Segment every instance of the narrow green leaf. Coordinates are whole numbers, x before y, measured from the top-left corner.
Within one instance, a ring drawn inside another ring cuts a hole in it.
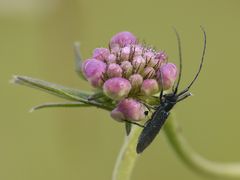
[[[88,100],[99,100],[101,98],[106,97],[104,93],[101,91],[102,92],[97,92],[88,97]]]
[[[92,105],[88,104],[87,104],[79,102],[65,102],[63,103],[46,103],[38,105],[34,107],[30,110],[30,112],[34,112],[33,111],[45,108],[60,107],[88,107]]]
[[[65,87],[60,85],[33,78],[25,76],[14,76],[12,82],[17,84],[24,85],[28,87],[30,87],[38,89],[65,99],[75,101],[80,102],[110,111],[113,109],[115,104],[114,104],[111,102],[107,102],[100,99],[91,100],[87,99],[93,95],[92,93],[85,92],[78,90],[70,88]]]
[[[88,102],[88,97],[92,95],[91,93],[82,92],[82,91],[65,87],[60,85],[33,78],[25,76],[14,76],[13,78],[13,82],[17,84],[23,85],[41,90],[57,96],[63,98],[70,100],[73,100],[83,102]]]

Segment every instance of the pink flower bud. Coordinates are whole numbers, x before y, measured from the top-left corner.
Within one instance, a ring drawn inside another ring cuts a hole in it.
[[[144,113],[146,110],[146,109],[143,104],[133,99],[129,98],[130,99],[125,99],[119,102],[119,103],[117,106],[111,113],[112,118],[118,121],[128,120],[131,121],[140,121],[145,119],[146,117]]]
[[[106,72],[106,64],[104,62],[94,59],[87,59],[82,65],[82,71],[87,80],[95,87],[101,87],[103,83],[102,76],[102,74]]]
[[[122,64],[120,65],[123,71],[123,73],[122,73],[124,77],[128,77],[127,78],[132,74],[133,68],[132,64],[128,61],[124,61],[120,63]]]
[[[96,48],[93,52],[93,58],[96,59],[103,61],[107,59],[110,54],[110,53],[109,49],[103,48]]]
[[[88,80],[91,84],[93,87],[97,88],[101,88],[104,82],[103,78],[99,76],[94,76],[96,77],[89,78]]]
[[[115,55],[120,53],[121,49],[120,45],[116,44],[112,44],[111,46],[110,44],[111,53],[115,54]]]
[[[103,86],[103,90],[106,95],[107,96],[114,100],[120,100],[128,96],[129,93],[131,89],[131,85],[129,81],[126,79],[119,77],[116,77],[106,80]]]
[[[135,45],[134,47],[133,45],[134,56],[141,56],[143,52],[143,47],[140,45]]]
[[[144,67],[143,76],[145,79],[150,79],[154,77],[155,75],[155,71],[153,67],[146,67],[145,69]]]
[[[136,73],[140,72],[144,69],[146,62],[146,60],[141,56],[137,56],[136,58],[135,56],[132,62],[133,67]]]
[[[116,63],[116,56],[114,54],[111,54],[106,58],[106,62],[107,64]]]
[[[122,122],[125,120],[126,120],[126,119],[123,113],[116,108],[113,110],[112,110],[110,114],[113,119],[117,121]]]
[[[148,62],[151,60],[149,59],[153,59],[155,56],[154,52],[150,51],[148,51],[144,53],[143,56],[146,60]]]
[[[116,44],[120,45],[120,47],[123,47],[127,45],[136,44],[137,40],[135,36],[131,33],[126,31],[127,32],[121,32],[115,35],[111,38],[110,45],[112,47]]]
[[[132,86],[132,89],[136,89],[140,88],[143,82],[143,77],[139,74],[134,74],[130,76],[129,79],[130,82]]]
[[[147,63],[148,68],[149,67],[153,67],[155,70],[160,69],[158,68],[162,65],[163,61],[155,58],[151,58]]]
[[[142,85],[141,87],[141,91],[144,95],[148,96],[153,95],[159,92],[159,88],[158,83],[155,79],[148,79],[144,80]]]
[[[168,63],[166,64],[165,64],[159,68],[158,72],[157,73],[157,78],[160,85],[161,86],[162,86],[164,90],[166,90],[172,87],[177,77],[178,72],[177,71],[177,67],[172,63]]]
[[[131,47],[127,46],[123,48],[122,47],[121,54],[121,60],[127,61],[129,58],[129,56],[131,52]]]
[[[107,70],[107,72],[108,78],[117,77],[122,77],[122,67],[121,69],[120,65],[113,63],[111,64],[109,64]]]
[[[161,51],[156,54],[155,58],[160,60],[164,63],[166,63],[168,58],[167,54],[165,52]]]

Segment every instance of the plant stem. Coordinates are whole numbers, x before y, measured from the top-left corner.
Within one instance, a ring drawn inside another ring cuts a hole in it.
[[[167,139],[179,158],[190,168],[196,172],[200,174],[218,178],[233,178],[240,179],[240,163],[219,163],[208,160],[204,158],[192,149],[190,145],[189,145],[184,137],[178,124],[173,115],[170,115],[164,127],[165,134]],[[136,146],[139,135],[142,129],[133,125],[130,135],[126,137],[123,145],[118,156],[115,166],[113,174],[113,180],[130,180],[131,174],[138,156],[136,152]]]
[[[172,147],[176,153],[180,158],[188,167],[197,172],[200,174],[208,175],[209,176],[220,178],[233,178],[240,179],[240,163],[219,163],[208,160],[204,158],[191,148],[191,147],[187,142],[183,135],[179,126],[173,115],[170,115],[170,116],[165,125],[164,128],[167,139]]]
[[[138,155],[136,152],[136,146],[138,138],[139,135],[142,130],[143,129],[136,126],[133,126],[130,135],[125,137],[124,143],[121,149],[116,162],[113,173],[113,177],[112,180],[130,180],[131,174],[138,156]]]

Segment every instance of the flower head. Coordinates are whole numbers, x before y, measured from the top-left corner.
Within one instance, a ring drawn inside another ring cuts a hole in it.
[[[177,69],[175,65],[171,63],[167,63],[168,57],[164,51],[154,49],[138,42],[136,37],[131,33],[126,31],[118,33],[112,37],[109,43],[109,48],[96,48],[93,53],[92,59],[87,59],[82,66],[83,73],[87,80],[95,87],[103,91],[104,94],[111,99],[115,103],[119,105],[112,111],[111,116],[115,119],[121,121],[125,119],[136,121],[144,119],[142,104],[139,102],[139,98],[143,96],[144,100],[160,92],[161,87],[165,90],[172,87],[176,79],[177,73]]]

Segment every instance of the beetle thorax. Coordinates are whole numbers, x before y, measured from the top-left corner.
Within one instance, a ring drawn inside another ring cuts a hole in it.
[[[167,94],[163,96],[161,100],[161,104],[163,108],[167,111],[170,111],[174,106],[177,102],[177,96],[173,94]]]

